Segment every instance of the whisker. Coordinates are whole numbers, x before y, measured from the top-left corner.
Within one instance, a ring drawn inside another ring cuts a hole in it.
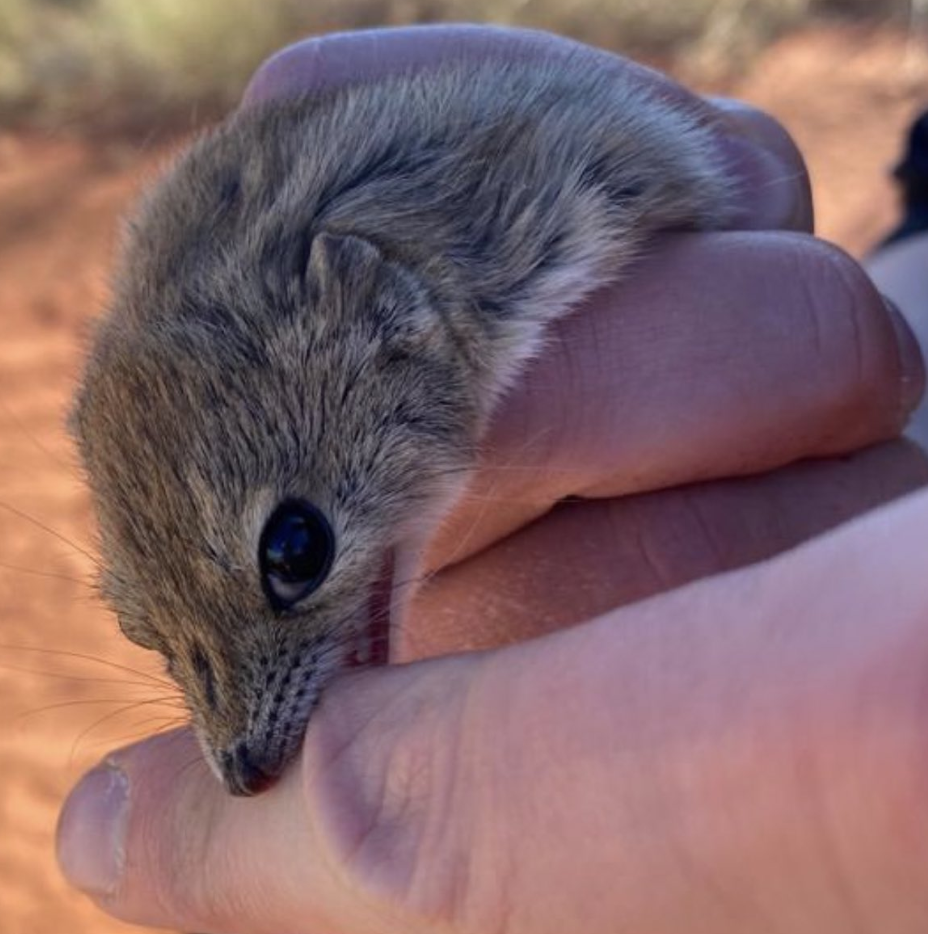
[[[72,582],[94,590],[94,584],[89,580],[68,575],[54,572],[43,571],[33,568],[4,563],[0,563],[0,570],[5,570],[33,576],[57,579]]]
[[[148,718],[139,724],[137,729],[130,732],[94,740],[85,744],[85,749],[94,750],[104,746],[123,745],[138,742],[163,735],[169,731],[183,727],[188,722],[180,718]],[[160,724],[160,726],[153,727],[149,724]]]
[[[98,558],[89,551],[69,539],[64,535],[53,528],[25,512],[14,507],[8,503],[0,500],[0,508],[34,525],[60,541],[92,562],[99,570],[102,566]]]
[[[54,703],[21,713],[14,718],[14,722],[25,720],[56,710],[78,707],[85,707],[104,704],[118,704],[123,705],[127,702],[125,698],[80,698]]]
[[[160,703],[162,699],[156,698],[129,703],[116,710],[102,716],[79,733],[72,743],[68,759],[69,764],[73,762],[80,742],[88,735],[98,729],[105,723],[125,714],[146,706]]]
[[[34,646],[19,645],[11,643],[0,643],[0,651],[25,652],[31,652],[56,656],[90,662],[128,673],[147,680],[157,685],[164,686],[176,691],[176,684],[168,678],[156,676],[140,670],[102,658],[83,653],[73,651]]]
[[[0,670],[8,671],[74,682],[84,682],[96,684],[110,684],[132,687],[152,688],[152,683],[148,681],[138,681],[113,678],[97,678],[31,668],[4,663],[0,663]]]
[[[192,757],[177,769],[174,776],[175,780],[179,780],[189,771],[198,766],[203,766],[212,777],[212,772],[202,755],[192,756]],[[218,785],[218,779],[214,779]]]
[[[76,466],[73,462],[65,461],[47,447],[29,427],[28,427],[0,394],[0,406],[3,410],[8,421],[12,423],[30,442],[34,447],[50,460],[65,470],[75,481],[79,478]]]

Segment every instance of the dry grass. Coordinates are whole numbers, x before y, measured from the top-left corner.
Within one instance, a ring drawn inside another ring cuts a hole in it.
[[[0,122],[128,130],[186,124],[223,110],[234,102],[252,70],[273,50],[305,34],[383,24],[466,20],[539,27],[693,71],[717,75],[738,68],[745,57],[773,38],[818,16],[828,15],[907,22],[924,0],[2,0],[0,7]]]

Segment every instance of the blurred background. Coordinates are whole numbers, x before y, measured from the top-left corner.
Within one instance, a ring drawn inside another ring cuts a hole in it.
[[[741,96],[778,116],[809,158],[821,234],[860,256],[894,224],[898,213],[889,174],[912,116],[928,105],[928,2],[924,0],[285,0],[0,0],[0,934],[103,933],[127,930],[66,889],[54,866],[53,839],[56,814],[67,788],[110,747],[174,723],[179,713],[156,660],[127,644],[93,594],[93,525],[81,479],[63,425],[87,327],[105,301],[107,276],[120,216],[141,184],[194,128],[220,118],[236,101],[251,71],[273,50],[306,34],[387,24],[464,20],[523,25],[556,31],[645,60],[705,92]]]

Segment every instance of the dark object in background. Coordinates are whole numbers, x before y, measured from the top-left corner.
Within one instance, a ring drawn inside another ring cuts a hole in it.
[[[892,172],[901,190],[903,217],[898,227],[886,237],[881,246],[885,246],[918,234],[928,233],[928,109],[915,120],[910,129],[905,155]]]

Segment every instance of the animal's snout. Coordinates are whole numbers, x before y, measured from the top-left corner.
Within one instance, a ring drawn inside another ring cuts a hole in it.
[[[231,794],[239,796],[253,796],[268,790],[276,781],[279,776],[268,764],[261,761],[260,757],[254,750],[250,749],[244,740],[241,740],[221,755],[221,771],[226,788]]]

